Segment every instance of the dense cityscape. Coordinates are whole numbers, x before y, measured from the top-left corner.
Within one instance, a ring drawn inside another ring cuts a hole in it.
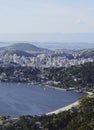
[[[58,49],[53,51],[45,49],[39,48],[35,46],[31,44],[24,44],[20,43],[22,44],[16,44],[12,46],[4,47],[6,48],[1,48],[0,59],[0,81],[3,82],[25,82],[33,84],[43,84],[52,86],[56,86],[61,87],[65,89],[67,89],[71,88],[79,90],[79,91],[86,90],[94,91],[94,88],[92,84],[91,86],[91,82],[93,75],[93,71],[94,55],[93,57],[94,49],[76,50]],[[89,81],[89,79],[91,75],[91,79]],[[33,50],[32,47],[32,45],[33,46]],[[89,70],[89,72],[86,71]],[[43,51],[46,50],[45,52]],[[87,74],[90,73],[89,75]],[[82,86],[84,87],[79,87]],[[25,49],[24,47],[25,45]],[[30,50],[31,48],[31,52]]]
[[[70,52],[70,50],[66,52],[66,51],[62,49],[57,49],[59,50],[52,51],[48,53],[39,53],[35,55],[29,56],[25,56],[24,54],[22,55],[17,55],[15,52],[11,54],[12,53],[8,53],[12,51],[10,50],[9,50],[5,53],[6,52],[1,52],[0,55],[0,66],[11,65],[29,66],[39,68],[48,68],[53,67],[57,68],[62,67],[70,67],[70,66],[83,64],[87,62],[93,62],[94,60],[94,58],[92,57],[85,57],[83,56],[81,57],[79,52],[78,51],[76,52],[77,51],[73,52],[75,51]]]

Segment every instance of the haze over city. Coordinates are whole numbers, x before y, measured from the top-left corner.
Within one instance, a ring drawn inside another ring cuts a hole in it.
[[[29,1],[23,0],[15,0],[17,1],[9,0],[0,0],[0,41],[34,41],[47,42],[51,41],[66,42],[94,42],[94,1],[92,0],[86,0],[88,1],[82,0],[77,1],[73,0],[68,0],[64,1],[60,0],[27,0]]]

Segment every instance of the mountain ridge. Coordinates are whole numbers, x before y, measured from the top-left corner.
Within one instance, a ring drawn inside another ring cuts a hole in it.
[[[7,50],[15,50],[28,52],[33,53],[33,52],[38,53],[42,53],[42,52],[46,53],[50,51],[50,50],[43,48],[41,48],[29,43],[15,43],[15,44],[4,47],[0,47],[1,52],[2,51]]]

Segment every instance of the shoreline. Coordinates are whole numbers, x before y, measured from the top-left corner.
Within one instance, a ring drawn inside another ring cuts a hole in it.
[[[64,106],[63,107],[61,106],[61,108],[57,108],[58,109],[45,113],[45,115],[59,114],[61,112],[67,111],[70,110],[72,107],[76,107],[79,106],[79,99],[68,105]],[[64,88],[54,87],[54,86],[51,86],[46,84],[41,84],[43,88],[52,88],[52,89],[60,90],[60,91],[67,91],[67,89],[64,89]],[[92,96],[92,94],[94,94],[93,92],[89,92],[89,91],[83,91],[83,93],[86,93],[87,94],[87,96]],[[72,91],[75,91],[76,92],[75,90],[72,90]],[[17,120],[19,117],[16,118]],[[70,90],[71,91],[71,90]],[[77,92],[78,93],[78,92]],[[14,119],[15,119],[15,118]]]
[[[46,115],[59,114],[61,112],[70,110],[72,107],[75,107],[79,105],[79,100],[76,101],[68,105],[57,109],[53,111],[49,112],[44,115]],[[67,89],[60,88],[48,85],[44,84],[43,83],[44,87],[46,87],[51,88],[62,91],[67,91]],[[75,90],[75,92],[76,92],[76,91]],[[89,93],[88,94],[89,96]]]
[[[79,100],[75,101],[75,102],[70,104],[66,106],[55,110],[51,112],[46,113],[46,115],[59,114],[61,112],[70,110],[72,107],[77,107],[79,104]]]
[[[66,89],[57,87],[52,86],[44,84],[41,84],[45,87],[50,88],[62,91],[68,91]]]
[[[53,111],[49,112],[44,115],[46,115],[59,114],[61,112],[67,111],[71,109],[72,107],[76,107],[79,106],[79,98],[78,100],[64,107],[62,107]],[[93,95],[93,92],[83,92],[86,93],[88,97]]]
[[[78,100],[64,107],[59,108],[53,111],[49,112],[44,115],[46,115],[59,114],[61,112],[67,111],[71,109],[72,107],[76,107],[79,106],[79,98]],[[68,91],[66,89],[55,87],[49,85],[45,85],[44,83],[44,87],[52,88],[57,90],[64,91]],[[90,96],[94,93],[92,92],[84,91],[82,92],[87,94],[87,96]],[[72,90],[78,93],[79,92],[81,91]]]

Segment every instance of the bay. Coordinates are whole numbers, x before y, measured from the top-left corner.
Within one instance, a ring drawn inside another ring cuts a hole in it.
[[[53,111],[57,109],[68,105],[74,102],[82,96],[86,94],[82,93],[77,93],[73,91],[62,91],[51,88],[48,88],[41,85],[33,85],[25,83],[0,83],[0,116],[8,116],[8,115],[12,117],[16,117],[24,115],[39,115],[47,113],[51,111]]]

